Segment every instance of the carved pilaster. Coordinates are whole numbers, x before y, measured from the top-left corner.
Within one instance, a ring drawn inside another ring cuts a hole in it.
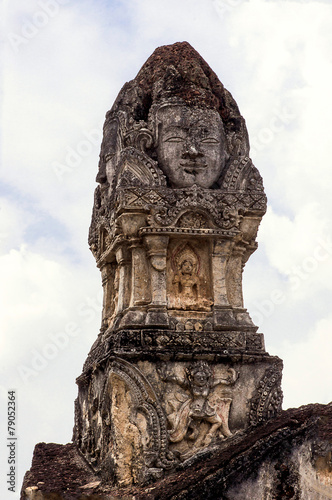
[[[216,309],[231,306],[228,300],[227,291],[226,278],[227,266],[228,260],[234,243],[229,240],[218,240],[214,241],[212,257],[212,274],[213,286],[214,308]]]
[[[119,267],[118,276],[119,274],[119,288],[118,295],[117,314],[121,313],[129,305],[131,286],[131,266],[130,254],[126,246],[123,244],[116,248],[115,252],[117,263]]]
[[[227,294],[229,302],[233,308],[243,308],[242,278],[243,264],[243,256],[245,252],[245,247],[238,245],[233,248],[232,254],[229,259],[227,269]]]
[[[144,236],[144,240],[147,250],[147,254],[150,260],[151,299],[151,301],[148,307],[148,312],[146,321],[147,325],[156,326],[168,326],[168,319],[166,311],[167,302],[166,289],[166,260],[169,237],[155,234],[155,235]]]
[[[145,248],[144,248],[140,239],[132,239],[130,243],[130,249],[132,254],[131,263],[132,267],[131,274],[131,292],[130,307],[146,305],[151,301],[151,291],[149,266],[147,261]]]
[[[102,318],[102,322],[101,331],[104,331],[108,328],[110,319],[114,316],[115,310],[117,309],[118,297],[118,280],[115,275],[116,273],[115,269],[116,265],[109,263],[105,263],[101,268],[102,283],[103,289],[103,299]]]

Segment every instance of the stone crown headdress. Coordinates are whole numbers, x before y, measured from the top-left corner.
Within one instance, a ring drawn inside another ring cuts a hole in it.
[[[109,146],[110,138],[108,132],[112,121],[117,120],[119,129],[120,142],[126,147],[125,138],[131,137],[133,132],[150,129],[153,135],[155,109],[167,103],[183,104],[190,107],[198,107],[215,110],[220,114],[225,132],[228,152],[230,156],[247,156],[249,152],[249,146],[248,135],[244,119],[241,115],[235,101],[206,62],[188,42],[179,42],[172,45],[158,47],[145,63],[134,79],[124,85],[117,97],[111,110],[106,114],[97,181],[101,183],[106,182],[105,160],[109,152]],[[148,153],[153,157],[153,145]]]

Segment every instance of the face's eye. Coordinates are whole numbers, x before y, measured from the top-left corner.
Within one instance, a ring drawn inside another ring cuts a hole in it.
[[[202,139],[200,142],[204,144],[218,144],[219,142],[218,140],[212,137],[209,137]]]
[[[169,138],[164,142],[167,142],[180,143],[184,141],[184,139],[182,137],[174,136]]]

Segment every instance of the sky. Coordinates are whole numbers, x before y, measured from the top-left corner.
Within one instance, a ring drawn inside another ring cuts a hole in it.
[[[245,306],[265,337],[266,351],[284,360],[283,383],[284,409],[315,402],[326,403],[332,401],[332,215],[331,132],[330,119],[332,108],[332,3],[328,0],[89,0],[9,0],[2,2],[2,29],[0,236],[1,313],[0,317],[1,427],[6,428],[8,390],[16,390],[18,479],[15,493],[7,491],[6,476],[8,471],[6,440],[2,440],[0,489],[3,500],[18,498],[23,475],[30,466],[34,445],[40,441],[66,443],[71,440],[77,388],[75,382],[90,348],[98,334],[101,320],[101,277],[87,243],[104,117],[124,83],[134,78],[145,61],[157,46],[186,40],[202,55],[234,97],[247,124],[251,146],[251,158],[262,175],[268,199],[268,210],[261,224],[258,236],[259,247],[246,265],[243,278]]]

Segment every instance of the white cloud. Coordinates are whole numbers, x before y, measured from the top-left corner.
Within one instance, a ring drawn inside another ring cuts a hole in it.
[[[245,70],[251,77],[241,89],[253,98],[246,100],[247,109],[243,109],[251,130],[251,139],[258,137],[261,130],[269,126],[276,109],[282,110],[286,105],[294,117],[274,134],[273,140],[260,150],[255,149],[254,158],[263,174],[267,191],[280,211],[284,202],[289,210],[297,211],[303,204],[317,200],[317,193],[324,194],[320,201],[330,216],[331,208],[326,202],[328,198],[326,181],[330,174],[329,145],[329,113],[325,111],[331,108],[331,96],[329,90],[332,83],[332,67],[328,54],[332,40],[329,26],[332,20],[331,6],[320,2],[267,2],[260,0],[254,3],[247,2],[232,11],[232,30],[237,40],[237,49],[245,52]]]
[[[0,197],[0,226],[1,230],[0,235],[0,254],[4,253],[12,248],[18,247],[24,239],[26,229],[28,225],[34,222],[35,218],[31,213],[27,213],[9,199],[9,198],[4,197]]]
[[[31,358],[31,350],[42,352],[47,344],[55,342],[54,338],[58,334],[67,332],[68,339],[73,339],[77,343],[76,334],[71,335],[71,330],[80,331],[80,337],[86,330],[85,318],[79,311],[85,311],[81,304],[86,304],[86,309],[90,308],[87,299],[95,300],[97,304],[94,314],[89,320],[98,330],[101,313],[101,306],[99,284],[99,278],[93,267],[85,269],[85,273],[71,262],[67,262],[59,256],[57,261],[30,251],[26,246],[22,245],[19,250],[12,250],[7,254],[0,257],[0,273],[2,277],[1,300],[3,307],[1,318],[1,332],[9,332],[2,340],[2,353],[4,357],[2,368],[7,369],[19,363],[25,365],[27,357]],[[77,328],[67,328],[73,323],[77,324]],[[14,359],[11,353],[15,353]]]
[[[0,263],[4,306],[2,344],[4,391],[15,384],[19,391],[22,461],[21,474],[29,467],[33,443],[40,441],[69,440],[73,413],[74,383],[88,350],[98,333],[101,309],[96,298],[101,289],[100,277],[86,243],[92,205],[99,151],[98,143],[88,139],[89,131],[98,129],[122,85],[135,76],[142,64],[158,45],[188,40],[207,61],[233,95],[246,119],[253,148],[253,159],[263,176],[270,207],[259,232],[260,247],[245,266],[245,299],[249,312],[256,313],[270,353],[279,355],[285,359],[284,382],[285,402],[287,406],[330,400],[328,382],[331,376],[329,329],[332,319],[326,314],[331,300],[332,266],[330,256],[314,264],[315,250],[321,238],[328,240],[332,233],[331,220],[330,123],[332,71],[330,59],[332,8],[330,3],[251,0],[179,1],[144,0],[108,1],[70,0],[59,7],[59,12],[15,51],[8,41],[5,55],[4,82],[5,95],[2,118],[6,131],[3,137],[3,183],[9,192],[2,191],[0,216],[2,253]],[[7,1],[6,33],[22,34],[23,27],[37,19],[35,15],[41,9],[39,0]],[[51,359],[47,359],[56,334],[68,343]],[[25,382],[17,371],[21,365],[37,372]],[[307,274],[295,290],[294,270],[296,266]],[[73,322],[81,329],[80,336],[71,335],[64,329]],[[46,365],[39,370],[32,364],[38,354]],[[59,178],[54,164],[68,167]],[[277,289],[285,300],[275,300]]]
[[[330,383],[331,377],[332,339],[331,333],[332,327],[332,318],[330,314],[329,316],[319,321],[314,330],[310,332],[308,336],[301,341],[295,343],[290,340],[284,342],[279,354],[283,359],[285,364],[284,373],[284,382],[283,386],[284,394],[284,408],[298,406],[303,404],[304,397],[307,403],[313,403],[317,402],[326,404],[332,400],[331,387]]]
[[[260,228],[260,238],[265,248],[266,253],[270,263],[274,267],[281,273],[289,275],[293,266],[298,264],[306,259],[311,257],[316,258],[317,262],[323,262],[332,257],[332,247],[331,243],[332,235],[327,234],[328,222],[321,205],[318,202],[314,203],[309,203],[300,207],[293,220],[288,215],[278,215],[270,206]],[[321,252],[317,251],[317,246],[322,247]]]

